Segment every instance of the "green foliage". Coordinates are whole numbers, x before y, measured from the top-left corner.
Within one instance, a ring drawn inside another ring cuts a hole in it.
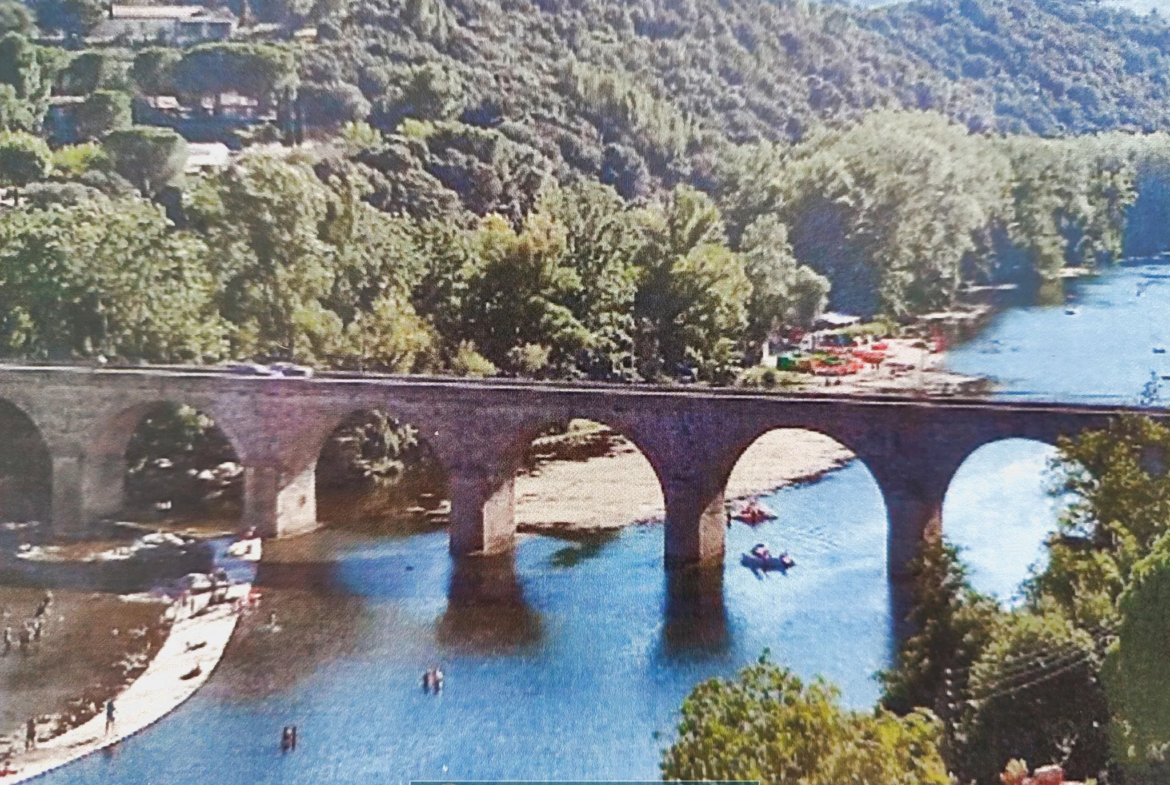
[[[935,114],[876,112],[843,134],[813,139],[794,149],[786,177],[788,198],[780,213],[787,223],[796,258],[824,274],[833,282],[834,307],[866,315],[882,312],[896,315],[949,306],[957,295],[966,258],[982,254],[978,237],[995,219],[1007,216],[1012,173],[1009,160],[979,137]]]
[[[956,548],[933,536],[924,542],[921,553],[911,566],[915,604],[907,620],[915,630],[902,644],[895,667],[879,674],[883,685],[882,705],[901,715],[916,707],[929,707],[941,716],[952,717],[956,713],[952,705],[956,696],[966,690],[970,668],[987,644],[1000,611],[995,601],[972,591]]]
[[[752,293],[748,308],[749,317],[748,338],[754,345],[761,345],[777,329],[783,326],[808,327],[824,309],[827,303],[830,286],[829,280],[808,267],[797,263],[788,240],[786,227],[773,215],[764,215],[746,228],[741,241],[746,273],[752,285]]]
[[[222,93],[233,92],[252,97],[264,104],[270,102],[283,92],[296,86],[295,60],[293,50],[287,47],[270,44],[233,42],[203,44],[186,50],[179,61],[171,67],[171,79],[176,90],[186,95],[218,97]]]
[[[1020,611],[1003,615],[969,673],[968,696],[955,735],[954,770],[961,781],[993,782],[1011,759],[1060,763],[1071,778],[1084,779],[1105,769],[1108,761],[1108,711],[1104,693],[1097,677],[1101,659],[1094,638],[1053,611],[1041,615]]]
[[[148,47],[137,52],[130,67],[129,76],[137,92],[143,95],[169,95],[174,93],[174,69],[183,56],[181,50],[169,47]]]
[[[115,91],[99,90],[89,95],[83,103],[76,108],[75,115],[78,137],[84,140],[100,140],[113,131],[128,128],[132,123],[131,100],[127,93]]]
[[[233,350],[236,355],[312,359],[321,348],[328,352],[330,340],[343,329],[339,317],[323,308],[320,301],[330,291],[330,247],[319,234],[329,206],[329,191],[308,165],[283,162],[269,155],[249,154],[236,165],[201,182],[192,195],[191,216],[210,242],[209,266],[219,284],[221,313],[234,325]]]
[[[476,351],[474,343],[465,340],[459,344],[455,353],[450,359],[449,364],[451,371],[458,376],[481,377],[494,376],[497,372],[496,366]]]
[[[17,0],[1,0],[0,5],[0,37],[12,33],[27,37],[35,33],[34,18],[27,6]]]
[[[143,195],[152,196],[174,181],[182,174],[187,158],[187,145],[185,140],[171,129],[141,126],[111,131],[102,142],[103,149],[112,162],[114,171],[135,185]]]
[[[343,124],[364,121],[369,115],[371,107],[370,103],[355,86],[343,83],[326,85],[318,84],[306,84],[301,86],[298,91],[297,99],[305,121],[309,125],[337,131]]]
[[[71,207],[53,206],[46,209],[17,208],[0,214],[0,313],[0,344],[6,354],[39,358],[99,354],[142,358],[155,361],[211,361],[223,355],[223,323],[210,308],[214,282],[204,266],[204,243],[187,233],[176,233],[157,207],[136,199],[115,200],[94,196]]]
[[[98,0],[38,0],[33,4],[36,11],[38,24],[44,31],[59,31],[68,36],[84,36],[106,17],[106,7]]]
[[[52,151],[51,165],[53,176],[69,179],[77,178],[89,172],[96,171],[107,171],[112,166],[109,157],[100,145],[91,142],[74,145],[67,145]]]
[[[77,53],[70,58],[68,64],[58,75],[57,92],[66,95],[88,96],[96,91],[123,91],[129,88],[128,71],[131,62],[128,52],[114,49],[95,49]]]
[[[1110,733],[1114,759],[1125,769],[1125,782],[1143,785],[1165,781],[1170,771],[1166,754],[1170,747],[1170,693],[1167,689],[1165,648],[1170,635],[1170,546],[1170,541],[1163,537],[1150,555],[1136,564],[1119,604],[1122,618],[1116,639],[1108,651],[1103,669],[1104,684],[1112,714]]]
[[[35,133],[40,132],[42,120],[48,107],[49,97],[55,75],[56,60],[49,49],[36,46],[18,33],[10,33],[0,38],[0,118],[3,130],[19,130]]]
[[[736,351],[747,325],[747,305],[753,289],[744,268],[744,259],[726,247],[724,228],[719,212],[706,196],[690,188],[679,187],[672,194],[662,213],[648,214],[645,239],[635,258],[641,273],[634,311],[638,330],[636,355],[640,374],[645,378],[671,377],[687,368],[693,368],[701,378],[725,382],[739,361]]]
[[[929,713],[913,713],[901,719],[880,709],[872,715],[845,711],[837,705],[837,691],[820,680],[806,687],[797,677],[761,658],[761,662],[744,669],[735,680],[712,679],[698,685],[683,703],[677,741],[664,752],[661,766],[664,780],[753,780],[765,785],[798,782],[810,785],[832,785],[851,781],[877,785],[942,785],[951,782],[938,752],[939,724]]]
[[[46,144],[40,139],[27,133],[2,131],[0,135],[0,185],[18,189],[45,178],[50,170],[51,152]]]

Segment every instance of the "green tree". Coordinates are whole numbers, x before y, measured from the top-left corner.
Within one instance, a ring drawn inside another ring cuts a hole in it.
[[[47,31],[57,30],[69,36],[83,37],[106,17],[107,12],[105,6],[97,0],[40,0],[36,4],[38,24]]]
[[[1085,631],[1077,629],[1057,612],[1035,613],[1021,611],[1001,616],[988,642],[971,668],[962,715],[954,734],[953,768],[961,781],[993,782],[1011,759],[1019,758],[1039,764],[1060,763],[1071,778],[1082,779],[1093,777],[1106,768],[1108,759],[1108,713],[1106,700],[1098,678],[1100,656],[1095,639]]]
[[[1135,564],[1150,553],[1155,542],[1167,532],[1170,521],[1170,479],[1165,470],[1170,452],[1170,428],[1147,418],[1126,415],[1102,430],[1082,432],[1076,439],[1062,439],[1059,445],[1055,491],[1068,500],[1058,531],[1049,543],[1049,566],[1030,583],[1029,590],[1034,605],[1049,597],[1071,618],[1086,629],[1097,631],[1112,629],[1117,620],[1115,604]]]
[[[201,182],[192,195],[190,213],[195,225],[201,227],[210,249],[209,265],[218,283],[219,311],[233,324],[233,352],[239,356],[278,357],[312,360],[319,354],[332,352],[343,329],[341,318],[322,304],[334,284],[336,250],[321,235],[330,210],[331,194],[307,163],[287,162],[267,154],[249,154],[229,168]]]
[[[84,102],[76,108],[75,119],[78,137],[83,140],[100,140],[113,131],[128,128],[132,122],[132,117],[130,96],[124,92],[104,90],[98,90],[89,95]]]
[[[721,216],[708,197],[688,187],[675,188],[663,212],[648,214],[645,240],[636,257],[641,275],[634,308],[639,327],[637,358],[640,374],[646,378],[672,377],[686,367],[694,368],[702,378],[725,382],[733,367],[741,364],[735,350],[747,326],[747,307],[752,291],[742,257],[727,248]]]
[[[175,90],[174,81],[174,69],[182,57],[182,51],[169,47],[149,47],[136,52],[129,74],[135,88],[139,94],[152,96],[173,94]]]
[[[186,233],[176,233],[156,205],[137,199],[113,200],[94,195],[71,207],[53,206],[46,209],[21,208],[7,211],[0,218],[0,288],[3,318],[0,324],[0,343],[8,354],[37,358],[99,354],[142,358],[154,361],[211,361],[223,355],[223,324],[211,308],[214,281],[206,270],[204,243]]]
[[[87,96],[97,91],[125,91],[129,88],[128,71],[130,63],[128,54],[121,50],[109,49],[83,51],[72,56],[67,65],[58,75],[57,90],[60,94],[83,96]]]
[[[18,200],[19,189],[46,178],[50,170],[51,152],[46,144],[38,138],[26,133],[0,131],[0,185],[10,188],[14,201]]]
[[[814,135],[792,150],[780,218],[786,222],[796,258],[828,277],[833,286],[833,307],[865,315],[881,312],[900,315],[949,306],[956,298],[966,266],[985,265],[988,249],[980,237],[995,220],[1006,220],[1010,213],[1009,196],[1012,172],[1008,157],[979,137],[938,115],[918,112],[873,112],[846,132]]]
[[[234,92],[257,99],[263,109],[296,85],[297,79],[293,49],[273,44],[231,42],[202,44],[185,51],[181,59],[172,67],[172,79],[177,92],[193,96],[210,96],[218,101],[222,93]]]
[[[101,145],[112,162],[114,170],[133,184],[146,196],[154,196],[180,176],[184,169],[187,157],[187,145],[185,140],[171,129],[140,126],[109,132]]]
[[[27,37],[36,33],[33,16],[27,6],[17,0],[3,0],[0,4],[0,37],[12,33]]]
[[[551,362],[564,370],[574,363],[578,371],[592,378],[606,380],[629,379],[633,376],[634,306],[640,272],[633,260],[642,242],[642,222],[640,213],[630,208],[612,188],[588,181],[583,181],[567,187],[549,189],[538,199],[537,210],[565,229],[565,241],[562,264],[573,270],[579,285],[572,287],[561,301],[585,331],[584,345],[577,347],[556,346]]]
[[[18,33],[10,33],[0,38],[0,102],[3,106],[5,127],[10,130],[21,130],[37,134],[48,107],[49,98],[55,75],[56,59],[49,48],[36,46]]]
[[[1165,676],[1166,642],[1170,637],[1170,541],[1163,536],[1151,554],[1137,563],[1119,604],[1121,619],[1116,640],[1109,648],[1103,669],[1103,680],[1112,715],[1110,733],[1113,758],[1125,771],[1125,782],[1143,785],[1164,782],[1170,774],[1166,754],[1170,747],[1170,694]]]
[[[774,330],[783,327],[808,327],[826,306],[830,287],[828,279],[796,261],[787,238],[787,228],[773,215],[767,215],[753,222],[743,233],[741,242],[746,274],[752,285],[752,294],[748,306],[749,322],[747,336],[755,352]]]
[[[900,647],[894,667],[879,674],[883,687],[882,704],[888,709],[903,715],[918,707],[926,707],[948,720],[956,716],[958,707],[953,705],[966,688],[971,667],[988,643],[1000,610],[994,600],[978,594],[969,585],[966,569],[959,558],[957,549],[937,536],[926,539],[920,554],[912,565],[914,607],[907,619],[913,630]]]
[[[938,752],[939,724],[928,712],[916,713],[900,718],[879,709],[873,714],[850,712],[839,708],[837,691],[820,680],[806,687],[797,677],[761,658],[761,662],[744,669],[735,680],[712,679],[698,685],[683,703],[677,741],[664,752],[661,766],[664,780],[755,780],[765,785],[799,782],[808,785],[836,785],[842,782],[863,782],[869,785],[942,785],[951,782]]]

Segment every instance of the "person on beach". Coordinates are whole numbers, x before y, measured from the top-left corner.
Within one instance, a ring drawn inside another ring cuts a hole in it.
[[[6,625],[3,632],[3,656],[7,656],[11,652],[13,639],[11,627]]]
[[[33,619],[32,628],[32,635],[33,641],[38,642],[41,640],[42,634],[42,622],[40,618]]]
[[[26,751],[34,749],[36,745],[36,723],[35,718],[30,717],[26,724],[26,730],[25,749]]]
[[[31,642],[31,633],[26,623],[26,625],[21,628],[19,635],[19,641],[21,653],[26,655],[28,652],[29,646]]]
[[[105,730],[105,734],[109,734],[115,723],[115,705],[112,699],[106,702],[105,711],[106,719]]]

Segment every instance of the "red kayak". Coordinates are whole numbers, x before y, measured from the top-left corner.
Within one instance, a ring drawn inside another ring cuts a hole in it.
[[[777,516],[769,510],[755,502],[752,502],[733,515],[733,518],[742,522],[752,525],[756,525],[763,522],[775,519]]]

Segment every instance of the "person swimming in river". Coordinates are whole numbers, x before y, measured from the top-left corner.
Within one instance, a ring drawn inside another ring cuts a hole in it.
[[[428,693],[432,691],[437,695],[441,692],[443,685],[443,675],[441,670],[437,666],[427,670],[423,676],[422,684],[424,693]]]

